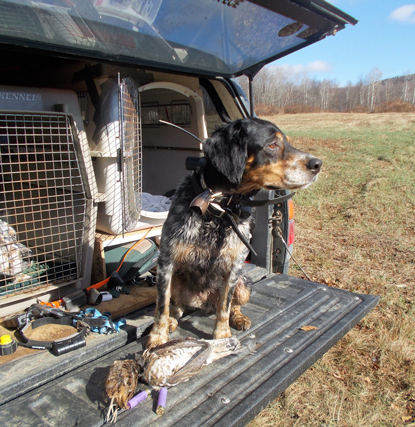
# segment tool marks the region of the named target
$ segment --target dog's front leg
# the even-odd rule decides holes
[[[169,331],[173,331],[177,326],[177,320],[170,317],[170,312],[169,310],[171,294],[172,272],[172,268],[169,264],[166,268],[159,264],[157,274],[157,298],[154,323],[148,339],[146,347],[148,348],[152,348],[167,342],[169,337]]]
[[[230,288],[229,281],[225,281],[227,282],[220,288],[220,292],[216,307],[216,320],[213,337],[214,339],[218,339],[231,337],[231,332],[229,323],[230,311],[231,303],[235,287]]]

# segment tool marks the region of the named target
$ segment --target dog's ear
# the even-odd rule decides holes
[[[203,145],[204,152],[206,156],[217,170],[227,177],[231,183],[238,184],[241,182],[243,173],[245,169],[248,155],[247,152],[247,142],[246,133],[242,121],[237,121],[224,126],[214,131],[211,137],[206,140]]]

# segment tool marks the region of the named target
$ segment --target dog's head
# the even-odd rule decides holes
[[[323,162],[317,158],[296,149],[289,144],[285,136],[278,127],[269,121],[248,118],[238,120],[219,128],[204,142],[204,153],[215,168],[225,176],[235,188],[237,192],[245,193],[263,188],[268,189],[296,189],[305,188],[315,182]]]

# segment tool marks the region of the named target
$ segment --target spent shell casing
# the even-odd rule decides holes
[[[129,409],[131,409],[135,407],[136,405],[145,400],[149,396],[150,392],[149,390],[143,390],[128,401],[127,405]]]
[[[165,412],[167,396],[167,388],[164,387],[160,389],[158,398],[158,402],[156,411],[157,415],[163,415]]]

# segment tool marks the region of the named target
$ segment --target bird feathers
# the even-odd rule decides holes
[[[145,350],[139,363],[141,364],[143,372],[143,379],[149,384],[156,387],[170,387],[186,381],[198,373],[201,369],[214,361],[232,354],[237,354],[240,350],[240,342],[235,338],[228,338],[212,340],[197,340],[188,338],[180,340],[173,340],[154,348]]]
[[[118,407],[127,409],[128,408],[127,404],[133,395],[136,389],[139,377],[140,370],[135,360],[119,360],[115,361],[109,372],[105,385],[107,395]]]
[[[238,339],[233,337],[232,338],[216,339],[212,340],[194,339],[189,338],[173,340],[154,348],[147,349],[135,360],[121,360],[115,361],[109,372],[105,385],[106,392],[111,401],[111,407],[128,408],[128,402],[132,397],[136,389],[139,379],[156,388],[163,387],[170,387],[189,380],[207,365],[219,359],[232,354],[237,354],[243,350]]]

